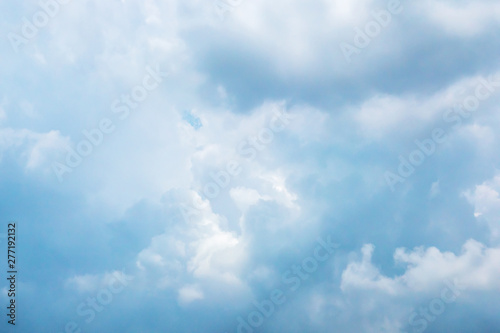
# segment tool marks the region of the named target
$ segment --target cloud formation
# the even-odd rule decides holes
[[[20,331],[35,332],[121,331],[126,332],[237,332],[243,318],[252,330],[266,332],[440,332],[444,331],[491,332],[498,330],[499,256],[499,139],[499,5],[492,0],[432,1],[363,0],[267,1],[192,0],[98,1],[31,1],[0,4],[4,16],[0,88],[0,210],[3,221],[19,221],[21,269],[19,308]],[[282,278],[314,253],[319,236],[328,236],[341,247],[311,274],[295,276],[302,286],[285,294],[286,302],[274,302],[272,316],[258,309],[278,289],[285,290]],[[100,142],[69,172],[54,172],[54,163],[67,164],[68,155],[85,151],[85,142]],[[447,308],[429,320],[420,309],[434,309],[441,301]],[[257,329],[247,320],[254,310],[266,317]],[[359,50],[346,60],[345,43]],[[453,302],[445,302],[451,289],[461,291]],[[8,299],[3,281],[1,301]]]

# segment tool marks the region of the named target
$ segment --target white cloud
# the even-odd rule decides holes
[[[68,145],[68,140],[62,137],[59,131],[52,131],[38,136],[38,139],[31,149],[26,167],[29,169],[34,169],[43,165],[47,166],[52,163],[54,158],[57,157],[56,153],[61,153]]]
[[[437,181],[433,183],[432,182],[431,188],[429,194],[430,198],[434,198],[439,195],[441,190],[440,189],[440,183],[441,182]]]
[[[65,148],[69,146],[69,142],[67,138],[63,137],[59,131],[50,131],[46,133],[40,133],[31,131],[27,129],[18,130],[9,128],[0,129],[0,157],[6,151],[12,149],[17,150],[20,157],[28,170],[33,171],[37,169],[42,169],[47,175],[50,170],[50,166],[53,160],[61,155],[66,151]]]
[[[400,286],[393,280],[382,275],[378,268],[375,267],[371,262],[374,246],[371,244],[366,244],[361,250],[362,254],[362,258],[361,262],[351,262],[343,272],[342,275],[341,290],[346,291],[353,289],[358,289],[379,290],[393,295],[400,291]]]
[[[80,293],[85,293],[94,292],[101,288],[106,288],[112,285],[118,281],[123,283],[126,285],[128,281],[135,279],[132,276],[128,275],[121,271],[113,271],[111,272],[106,272],[102,274],[93,274],[77,275],[70,278],[65,281],[65,287],[68,288],[73,289]]]
[[[486,181],[480,185],[477,185],[474,190],[469,190],[463,193],[467,199],[475,207],[474,215],[478,221],[484,222],[490,227],[492,239],[497,240],[500,236],[500,176],[495,176],[493,179]]]
[[[428,16],[434,24],[444,29],[448,32],[455,35],[463,37],[470,37],[478,34],[500,22],[500,4],[494,1],[483,0],[473,1],[463,1],[441,0],[437,1],[433,0],[425,0],[417,3],[416,6]]]
[[[87,274],[85,275],[75,276],[71,278],[66,281],[66,286],[69,287],[76,289],[77,291],[82,293],[95,291],[98,287],[100,281],[100,277],[96,275],[93,275]]]
[[[188,285],[183,287],[178,291],[178,302],[182,305],[187,305],[192,302],[197,300],[201,300],[205,297],[201,289],[196,285]]]
[[[257,190],[241,187],[237,187],[230,190],[230,195],[232,199],[233,199],[240,210],[245,211],[251,206],[255,204],[260,200],[268,200],[271,198],[267,196],[261,196]]]
[[[399,135],[410,133],[414,136],[420,130],[434,123],[442,125],[443,120],[450,118],[449,110],[456,110],[451,114],[462,117],[462,122],[472,116],[478,118],[479,113],[484,114],[490,110],[487,106],[488,99],[498,96],[499,92],[498,87],[493,87],[493,92],[484,100],[478,100],[479,106],[472,112],[465,110],[466,117],[456,109],[457,105],[463,106],[464,101],[470,97],[474,97],[480,85],[483,93],[485,88],[481,82],[500,77],[500,73],[496,72],[490,76],[474,75],[459,79],[431,95],[425,96],[399,95],[377,95],[365,101],[354,110],[353,117],[366,137],[377,140],[384,140],[394,134]],[[470,132],[481,138],[488,139],[491,135],[475,128],[473,123]],[[450,127],[456,122],[447,120],[445,124]],[[498,82],[497,78],[492,81]]]
[[[489,248],[474,240],[469,240],[463,245],[461,254],[457,255],[451,252],[442,252],[435,247],[423,248],[417,248],[412,251],[400,248],[395,251],[394,258],[397,263],[407,266],[405,273],[399,276],[392,278],[385,276],[370,262],[374,247],[370,245],[366,245],[362,248],[363,258],[361,262],[351,262],[342,274],[341,287],[343,291],[360,290],[374,290],[393,295],[399,294],[401,296],[408,293],[433,291],[444,283],[444,281],[457,279],[467,290],[500,290],[500,267],[497,263],[500,259],[500,248]]]
[[[174,287],[187,277],[205,281],[213,280],[236,286],[241,285],[240,276],[240,270],[245,261],[245,257],[240,239],[230,232],[224,231],[221,227],[223,221],[219,215],[213,213],[208,202],[204,201],[192,192],[188,192],[187,197],[190,206],[183,206],[185,220],[183,226],[177,227],[175,232],[170,232],[156,236],[152,240],[150,246],[139,253],[136,265],[154,278],[162,288],[169,287]],[[193,200],[197,200],[199,204],[191,207]]]

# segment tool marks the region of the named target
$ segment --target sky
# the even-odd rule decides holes
[[[140,333],[365,332],[369,333],[500,332],[500,117],[497,109],[500,101],[500,3],[493,0],[314,0],[308,1],[286,0],[143,0],[28,0],[20,2],[0,2],[0,209],[1,332],[60,333],[113,332]],[[15,325],[9,322],[10,287],[7,260],[9,223],[16,223]]]

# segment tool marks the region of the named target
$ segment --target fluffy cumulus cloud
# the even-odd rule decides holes
[[[413,252],[402,248],[395,249],[394,259],[398,264],[408,266],[404,274],[393,278],[385,277],[372,262],[372,256],[374,249],[372,244],[365,245],[362,249],[363,256],[361,262],[351,262],[343,272],[342,277],[341,290],[352,290],[369,289],[381,291],[392,295],[401,294],[403,289],[421,292],[430,290],[443,281],[455,279],[459,280],[462,288],[494,290],[498,289],[499,269],[497,263],[499,252],[499,248],[487,248],[482,244],[473,240],[469,240],[463,245],[461,255],[456,255],[451,252],[442,252],[434,247],[426,248],[416,248]]]
[[[244,332],[499,332],[500,226],[499,130],[500,68],[498,62],[500,5],[492,0],[469,1],[327,0],[300,1],[194,0],[30,1],[0,4],[2,24],[0,99],[0,205],[1,219],[0,244],[7,245],[7,223],[17,221],[19,266],[16,329],[25,332]],[[2,305],[11,301],[6,279],[0,284]],[[9,331],[13,326],[3,319],[0,331]]]
[[[465,196],[472,205],[474,205],[474,216],[480,221],[487,224],[489,226],[493,240],[497,242],[500,235],[500,226],[499,222],[500,206],[499,189],[500,191],[500,178],[497,174],[495,177],[479,185],[476,185],[475,188],[464,193]]]

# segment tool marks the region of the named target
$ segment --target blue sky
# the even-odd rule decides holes
[[[18,287],[16,328],[8,324],[2,312],[1,332],[118,332],[141,333],[174,332],[246,333],[257,332],[500,332],[500,175],[498,103],[500,99],[499,27],[500,4],[491,0],[424,0],[419,2],[366,0],[263,1],[129,0],[74,1],[32,0],[19,3],[1,2],[0,83],[0,219],[4,234],[9,220],[18,222]],[[1,279],[1,304],[9,302],[7,280]],[[0,251],[7,251],[6,239],[0,237]]]

